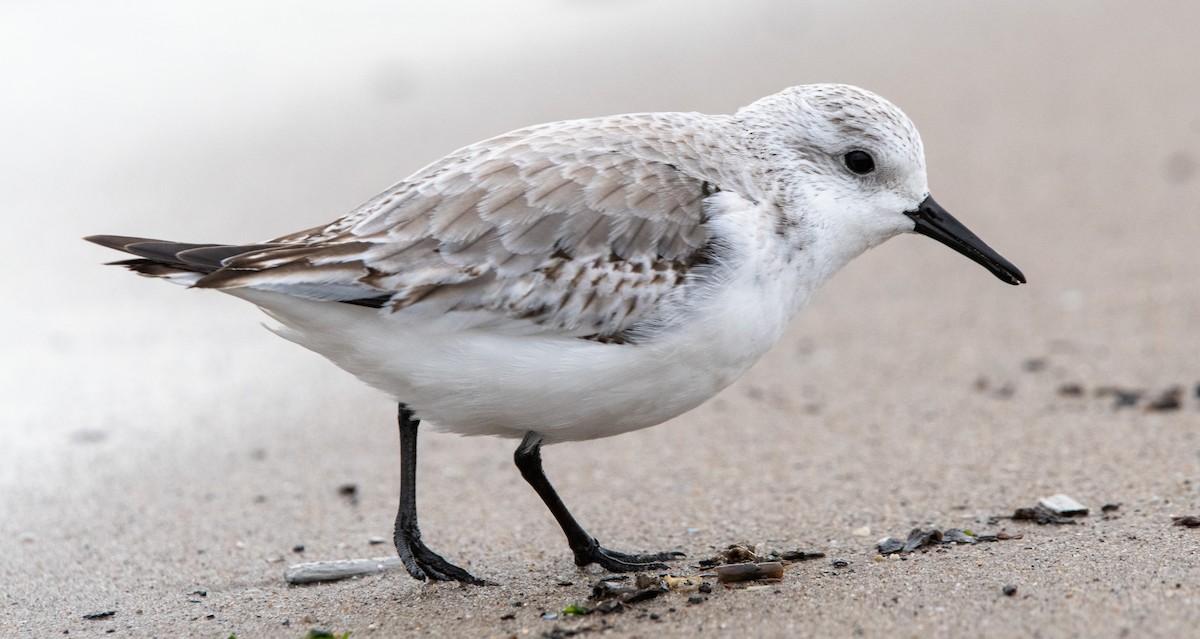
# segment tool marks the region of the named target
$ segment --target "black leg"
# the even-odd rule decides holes
[[[489,585],[486,581],[478,579],[462,569],[450,563],[424,545],[420,538],[416,506],[416,476],[418,420],[413,417],[413,412],[404,404],[400,404],[398,414],[401,455],[401,481],[399,506],[395,524],[394,540],[398,553],[410,575],[422,581],[428,579],[450,581],[454,580],[475,585]]]
[[[675,559],[685,556],[680,552],[669,552],[638,554],[628,554],[604,548],[589,534],[583,529],[570,513],[544,474],[540,453],[542,436],[530,430],[514,453],[514,461],[525,479],[539,495],[559,523],[575,556],[575,563],[581,567],[594,563],[614,572],[628,572],[642,570],[663,569],[667,567],[662,561]]]

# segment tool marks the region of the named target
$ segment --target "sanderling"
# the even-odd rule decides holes
[[[416,437],[420,418],[456,434],[519,437],[516,465],[560,523],[579,566],[595,563],[612,572],[656,568],[682,553],[627,554],[604,548],[574,519],[542,472],[541,445],[604,437],[655,425],[695,407],[737,379],[777,341],[790,319],[839,268],[866,250],[901,232],[918,232],[948,245],[1012,285],[1026,281],[1019,271],[946,212],[929,194],[922,142],[913,123],[897,107],[868,91],[846,85],[820,84],[789,88],[727,115],[644,113],[551,123],[521,129],[471,145],[438,160],[328,225],[252,245],[186,244],[131,237],[93,236],[88,240],[137,256],[115,264],[193,287],[217,289],[252,302],[278,321],[277,333],[322,355],[399,402],[402,484],[394,537],[399,555],[413,578],[485,583],[425,547],[418,528],[415,493]]]

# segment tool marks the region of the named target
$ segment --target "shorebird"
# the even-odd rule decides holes
[[[462,148],[416,172],[328,225],[249,245],[189,244],[123,236],[91,236],[88,240],[136,256],[116,263],[144,275],[234,295],[258,306],[280,323],[277,333],[323,356],[398,401],[402,478],[394,541],[408,572],[417,579],[486,583],[429,549],[420,537],[415,494],[418,425],[421,419],[452,433],[520,438],[515,464],[561,525],[578,566],[597,564],[610,571],[655,569],[681,552],[629,554],[602,547],[574,518],[542,471],[541,445],[605,437],[655,425],[694,408],[736,380],[778,340],[789,321],[836,271],[864,251],[906,231],[927,235],[975,261],[1008,284],[1025,283],[1023,274],[948,213],[929,194],[922,140],[910,119],[893,104],[866,90],[846,85],[816,84],[789,88],[728,114],[644,113],[557,122],[517,130]]]

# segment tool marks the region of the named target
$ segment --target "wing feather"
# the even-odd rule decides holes
[[[698,156],[697,135],[675,129],[698,126],[696,114],[681,114],[672,122],[657,116],[627,116],[545,125],[514,132],[460,150],[385,191],[350,214],[326,226],[278,238],[267,248],[224,260],[224,267],[198,280],[197,287],[249,286],[321,299],[355,298],[374,299],[391,295],[384,308],[393,312],[411,307],[474,312],[484,320],[584,335],[613,336],[653,316],[703,258],[708,238],[703,200],[717,191],[717,177],[705,173],[699,161],[663,161],[680,153]]]

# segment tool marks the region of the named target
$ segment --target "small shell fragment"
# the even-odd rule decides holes
[[[1047,508],[1060,515],[1067,516],[1084,516],[1088,514],[1089,509],[1085,506],[1067,495],[1059,493],[1048,497],[1043,497],[1038,500],[1039,504]]]
[[[718,580],[723,583],[764,579],[781,579],[783,575],[783,564],[779,562],[762,562],[760,563],[746,563],[723,565],[715,568]]]
[[[668,575],[661,578],[662,582],[669,590],[679,592],[689,592],[698,590],[700,586],[704,583],[703,578],[696,576],[676,577]]]

